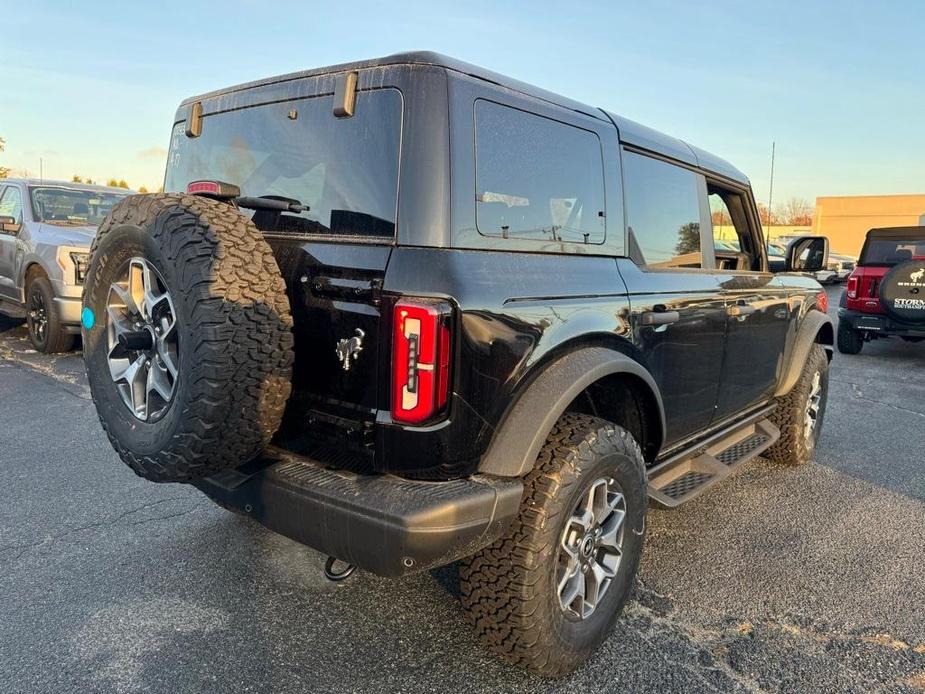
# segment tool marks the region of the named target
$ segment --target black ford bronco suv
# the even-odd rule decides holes
[[[281,76],[199,96],[182,102],[174,121],[164,194],[131,196],[115,207],[95,238],[85,286],[82,330],[90,385],[103,427],[122,460],[150,481],[192,483],[216,502],[329,555],[328,574],[339,577],[334,559],[393,578],[459,561],[461,601],[481,639],[504,658],[552,676],[580,665],[606,637],[633,585],[643,545],[649,503],[672,508],[726,478],[738,465],[759,454],[790,465],[809,461],[822,426],[834,332],[819,284],[804,274],[771,274],[749,181],[716,156],[607,112],[432,53],[413,53]],[[811,271],[826,265],[818,236],[792,241],[788,269]],[[734,222],[734,248],[714,243],[713,214],[718,211]]]
[[[909,342],[925,341],[925,226],[871,229],[867,234],[857,266],[849,276],[838,310],[837,346],[841,353],[856,354],[861,351],[865,342],[895,335]]]

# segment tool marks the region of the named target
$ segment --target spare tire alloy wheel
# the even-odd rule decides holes
[[[136,418],[145,421],[157,421],[171,404],[178,377],[179,350],[176,312],[162,276],[152,264],[140,257],[133,257],[123,267],[116,281],[111,284],[107,304],[107,343],[110,374],[125,404]]]
[[[248,462],[261,454],[279,427],[291,389],[293,355],[292,316],[284,282],[270,246],[252,222],[231,205],[185,194],[132,195],[115,205],[94,239],[84,287],[82,322],[85,360],[90,390],[103,428],[120,458],[140,476],[159,482],[192,482]]]

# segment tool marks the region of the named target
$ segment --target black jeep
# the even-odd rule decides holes
[[[285,75],[191,98],[180,105],[173,128],[164,194],[132,196],[114,208],[95,239],[85,287],[83,333],[91,389],[104,429],[125,463],[151,481],[192,483],[218,503],[331,556],[326,571],[336,579],[348,571],[333,559],[388,577],[460,561],[461,601],[483,641],[506,658],[547,675],[577,667],[604,639],[632,588],[643,544],[649,502],[670,508],[692,498],[759,453],[789,465],[810,460],[822,425],[834,333],[820,286],[804,274],[771,274],[748,178],[720,158],[610,113],[432,53],[413,53]],[[809,236],[792,242],[786,268],[811,271],[824,267],[825,255]],[[738,239],[731,245],[714,244],[711,211],[733,220]]]

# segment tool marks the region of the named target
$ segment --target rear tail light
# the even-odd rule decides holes
[[[828,299],[827,295],[825,291],[819,291],[816,296],[816,303],[815,308],[820,311],[824,313],[828,311]]]
[[[858,292],[859,280],[858,276],[852,273],[849,277],[847,281],[847,295],[849,298],[856,299],[858,298]]]
[[[451,342],[450,327],[451,308],[446,303],[402,300],[395,304],[393,315],[393,350],[392,417],[395,421],[411,424],[420,424],[434,419],[445,410],[448,398]]]

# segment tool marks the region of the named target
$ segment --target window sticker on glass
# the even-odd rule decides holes
[[[517,196],[491,192],[486,192],[478,196],[478,201],[484,203],[490,203],[494,202],[503,203],[509,208],[514,207],[525,207],[530,205],[529,199]]]

